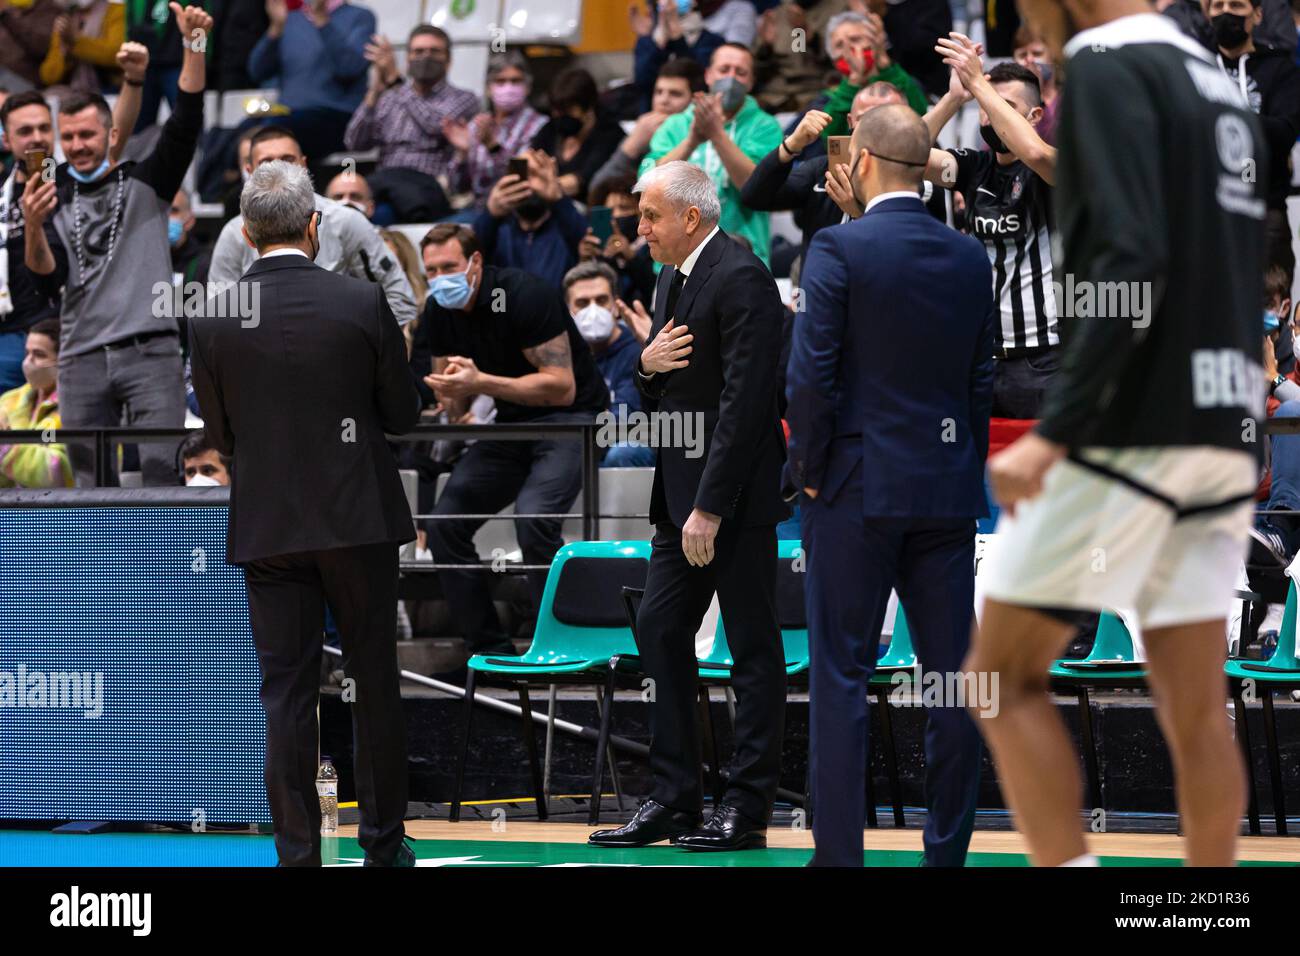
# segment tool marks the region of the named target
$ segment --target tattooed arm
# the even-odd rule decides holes
[[[460,356],[447,356],[441,373],[436,371],[425,379],[445,405],[449,400],[460,400],[472,395],[485,394],[494,398],[522,405],[564,407],[572,404],[577,393],[567,332],[523,351],[523,355],[538,371],[517,377],[496,376],[480,371],[472,359]]]

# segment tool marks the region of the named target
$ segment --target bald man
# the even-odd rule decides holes
[[[852,138],[848,185],[865,212],[859,220],[821,230],[811,244],[803,275],[806,311],[796,319],[787,378],[789,445],[787,492],[801,491],[802,540],[807,559],[805,586],[812,664],[810,678],[810,777],[816,866],[862,866],[868,720],[867,697],[890,591],[897,590],[923,674],[941,678],[939,700],[926,699],[925,865],[962,866],[976,815],[980,734],[954,690],[969,641],[974,597],[975,518],[988,514],[983,483],[992,387],[995,310],[988,260],[979,241],[957,233],[929,216],[917,193],[929,153],[929,137],[921,119],[905,106],[887,105],[862,114]]]

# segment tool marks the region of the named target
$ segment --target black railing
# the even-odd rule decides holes
[[[387,436],[393,442],[488,439],[503,441],[572,440],[582,442],[580,510],[574,513],[487,516],[495,520],[512,520],[516,517],[547,518],[580,518],[582,523],[581,540],[594,540],[599,537],[600,518],[641,517],[645,515],[601,515],[599,508],[599,450],[596,440],[598,425],[594,423],[541,423],[508,424],[420,424],[401,436]],[[118,446],[128,444],[179,442],[197,429],[175,429],[115,426],[91,428],[62,428],[55,430],[0,430],[0,444],[29,443],[89,444],[92,449],[93,468],[98,488],[110,487],[113,483],[113,467]],[[416,518],[449,519],[466,517],[461,515],[417,515]]]

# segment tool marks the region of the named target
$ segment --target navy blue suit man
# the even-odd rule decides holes
[[[890,591],[896,589],[907,617],[923,673],[958,674],[968,648],[973,614],[975,519],[988,513],[983,479],[992,391],[995,315],[990,269],[982,244],[932,219],[916,193],[930,147],[924,124],[906,106],[883,106],[864,114],[855,130],[850,178],[865,214],[858,220],[819,231],[811,245],[803,279],[806,312],[796,317],[787,381],[790,440],[786,490],[803,489],[802,536],[807,559],[806,598],[812,655],[810,769],[815,844],[812,865],[862,866],[868,721],[867,695]],[[976,725],[957,700],[927,709],[925,863],[962,866],[974,824],[981,745]]]

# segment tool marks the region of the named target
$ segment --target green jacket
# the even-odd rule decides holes
[[[851,83],[846,77],[836,87],[825,90],[827,99],[823,110],[832,116],[831,122],[823,132],[822,137],[849,134],[847,119],[853,100],[862,87]],[[928,108],[928,101],[920,85],[896,62],[874,75],[868,83],[886,82],[896,87],[905,97],[909,106],[919,115],[924,115]]]
[[[765,264],[769,264],[770,236],[769,213],[748,208],[740,201],[740,191],[732,182],[715,148],[708,142],[697,147],[688,160],[705,170],[716,186],[721,204],[720,228],[731,235],[744,235],[749,242],[753,251]],[[736,116],[725,126],[726,133],[745,155],[756,164],[779,146],[783,136],[779,121],[763,110],[752,96],[747,96]],[[643,175],[687,137],[693,120],[694,105],[665,119],[651,140],[649,151],[639,166],[639,174]]]

